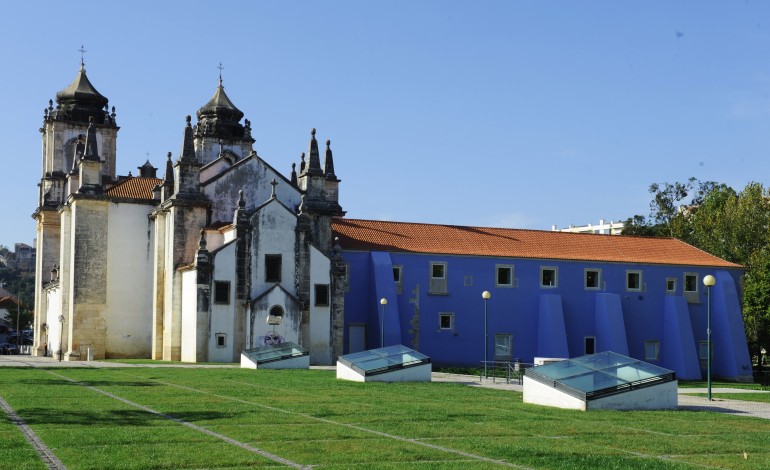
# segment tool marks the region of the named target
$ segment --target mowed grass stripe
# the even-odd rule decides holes
[[[540,407],[521,403],[519,394],[489,390],[479,390],[451,384],[357,384],[335,380],[331,374],[318,371],[234,371],[221,376],[218,382],[197,382],[181,375],[173,377],[183,384],[200,384],[190,389],[203,389],[221,397],[224,393],[242,395],[264,383],[266,389],[297,390],[284,396],[268,396],[266,400],[278,403],[291,409],[310,409],[313,415],[353,423],[364,423],[367,429],[391,433],[391,429],[404,431],[406,426],[425,425],[439,431],[437,424],[446,420],[445,427],[458,437],[456,441],[442,441],[444,446],[478,454],[481,448],[485,456],[540,468],[546,461],[548,468],[614,468],[617,463],[624,462],[625,468],[734,468],[735,459],[727,464],[722,456],[739,455],[735,448],[743,448],[746,442],[733,434],[735,422],[721,414],[681,412],[582,412]],[[648,453],[646,446],[632,440],[619,449],[614,443],[619,435],[611,426],[621,423],[638,423],[652,430],[667,422],[677,433],[693,430],[693,417],[710,423],[688,442],[677,444],[684,450],[683,455],[672,457],[670,452]],[[542,435],[545,430],[558,437],[573,434],[573,441],[547,446],[542,453],[531,451],[539,445],[538,439],[521,439],[525,435]],[[509,429],[501,435],[479,433],[479,438],[495,444],[486,453],[486,447],[471,440],[468,431],[491,426]],[[766,436],[769,429],[765,420],[741,420],[743,430],[753,429],[748,436]],[[755,460],[746,465],[745,461],[738,462],[746,468],[770,468],[766,445],[764,449],[754,449]],[[226,388],[224,383],[244,383],[243,390]],[[732,448],[733,455],[728,451],[714,457],[713,450],[720,448]],[[427,436],[405,432],[397,434],[425,440]],[[527,442],[530,448],[519,448],[513,444],[520,440]],[[723,441],[716,447],[710,439],[717,437]],[[473,400],[471,407],[461,404],[469,398]],[[356,412],[357,405],[364,405],[364,413]],[[246,377],[255,382],[242,382]]]
[[[133,407],[137,408],[148,413],[164,418],[199,432],[219,439],[227,443],[256,454],[278,463],[294,468],[303,469],[307,467],[290,460],[244,443],[189,422],[168,414],[162,413],[151,408],[129,400],[88,384],[84,383],[55,372],[48,371],[53,375],[80,385],[90,390],[97,392]]]
[[[118,370],[68,369],[65,374],[164,413],[184,419],[230,437],[317,468],[491,468],[490,464],[355,430],[339,424],[344,423],[536,468],[563,469],[630,468],[652,469],[675,468],[713,468],[770,469],[770,449],[767,445],[770,421],[718,413],[686,411],[636,412],[597,411],[588,413],[522,404],[521,394],[473,388],[454,384],[363,384],[340,381],[327,371],[276,371],[131,368]],[[61,422],[51,415],[53,426],[37,423],[35,429],[52,448],[55,437],[67,433],[75,444],[76,423],[78,407],[85,407],[107,434],[118,432],[103,404],[96,406],[92,402],[109,401],[117,409],[124,405],[103,395],[83,394],[81,388],[51,376],[50,385],[32,375],[15,377],[26,383],[15,389],[1,370],[0,391],[12,404],[25,403],[25,394],[38,403],[50,399],[41,389],[57,389],[66,395],[66,406],[73,409]],[[127,417],[134,427],[151,439],[156,432],[174,454],[189,439],[188,449],[210,444],[204,434],[185,434],[185,428],[132,407]],[[251,467],[225,452],[213,459],[206,459],[212,451],[186,456],[181,465],[165,465],[171,468],[198,468]],[[145,459],[150,465],[123,468],[159,468],[168,454],[162,445],[132,446],[130,433],[122,433],[114,439],[143,457],[145,451],[159,454]],[[252,403],[266,404],[295,413],[276,412],[256,406]],[[338,423],[330,424],[300,416],[297,412]],[[187,386],[190,390],[162,385],[157,380]],[[107,463],[110,445],[98,447]],[[93,430],[85,427],[80,432],[92,437]],[[78,395],[92,397],[78,403]],[[88,453],[83,453],[83,462],[90,462]],[[55,429],[65,423],[67,429]]]

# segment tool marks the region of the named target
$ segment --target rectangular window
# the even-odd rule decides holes
[[[584,354],[587,355],[591,354],[595,354],[595,343],[596,341],[595,337],[591,336],[588,336],[584,337]]]
[[[684,292],[686,293],[690,292],[691,293],[698,293],[698,275],[691,273],[684,273]]]
[[[626,291],[642,291],[642,275],[641,271],[626,271]]]
[[[447,262],[430,262],[430,280],[428,294],[447,294],[448,290],[447,285]]]
[[[649,340],[645,342],[645,360],[659,360],[659,341],[655,340]]]
[[[329,284],[315,284],[315,306],[329,306]]]
[[[214,304],[230,304],[230,281],[214,281]]]
[[[512,334],[495,334],[494,351],[494,357],[496,361],[506,361],[512,358]]]
[[[474,282],[473,276],[467,275],[465,276],[464,277],[464,286],[473,286],[473,282]]]
[[[670,294],[672,294],[676,293],[676,278],[667,278],[666,281],[666,292]]]
[[[282,255],[278,254],[273,254],[271,255],[265,255],[265,282],[281,282]]]
[[[556,267],[540,267],[540,273],[541,287],[558,287],[558,271]]]
[[[597,269],[585,269],[585,289],[600,289],[601,277],[601,270]]]
[[[454,313],[439,313],[439,330],[454,330]]]
[[[496,287],[513,287],[513,265],[496,265]]]
[[[394,282],[399,285],[402,281],[402,266],[393,266],[393,274]]]
[[[215,337],[216,337],[216,347],[218,348],[222,348],[226,347],[226,334],[222,333],[217,333]]]
[[[696,273],[684,273],[683,284],[683,294],[685,298],[688,303],[700,303],[699,290],[699,275]]]

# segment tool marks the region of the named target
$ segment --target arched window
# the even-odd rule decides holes
[[[280,305],[275,305],[270,308],[269,313],[267,319],[267,324],[272,325],[280,325],[282,318],[284,314],[284,310]]]

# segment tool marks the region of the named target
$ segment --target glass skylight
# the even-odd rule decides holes
[[[561,390],[565,393],[588,400],[604,396],[667,382],[675,380],[675,373],[667,369],[635,359],[611,352],[600,353],[552,363],[527,369],[525,374],[532,379]]]
[[[338,361],[359,373],[366,376],[388,372],[394,370],[417,366],[423,364],[427,364],[431,362],[429,357],[402,345],[395,345],[382,348],[364,351],[350,354],[338,357]]]
[[[306,356],[310,353],[309,352],[297,344],[291,342],[287,342],[278,345],[274,345],[245,350],[244,354],[248,356],[252,361],[259,365],[270,362],[297,357]]]

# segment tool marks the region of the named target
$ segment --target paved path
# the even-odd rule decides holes
[[[708,391],[704,388],[680,388],[678,398],[679,409],[697,411],[707,411],[733,414],[739,416],[751,416],[770,420],[770,403],[765,403],[723,399],[719,398],[709,401],[704,397],[694,396],[690,394],[704,393]],[[56,359],[48,357],[37,357],[25,355],[0,355],[0,367],[77,367],[100,368],[131,367],[176,367],[199,368],[237,368],[239,365],[212,365],[183,363],[135,364],[95,361],[84,361],[60,362]],[[469,386],[521,392],[523,388],[517,383],[507,383],[502,379],[480,381],[478,376],[451,374],[436,372],[432,373],[432,382],[453,382],[465,384]],[[760,391],[727,388],[712,388],[712,393],[764,393]],[[324,366],[317,369],[334,370],[334,367]]]

